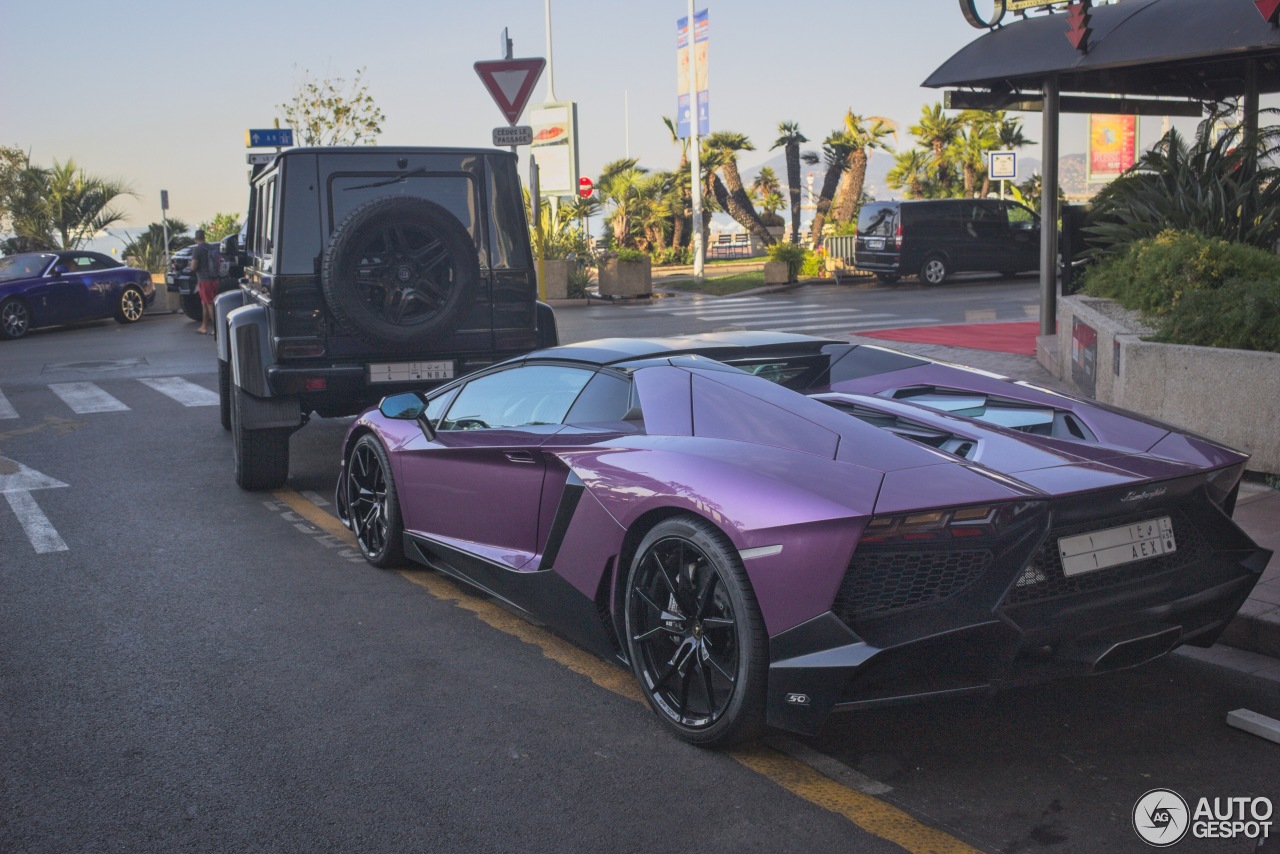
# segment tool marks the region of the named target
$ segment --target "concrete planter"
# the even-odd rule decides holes
[[[790,281],[787,263],[780,261],[766,261],[763,266],[764,281],[765,285],[784,284]]]
[[[574,262],[557,259],[548,259],[542,262],[544,269],[544,277],[545,299],[568,299],[568,293],[569,275]]]
[[[650,295],[652,288],[651,260],[647,258],[637,261],[621,261],[616,258],[607,258],[599,268],[599,291],[601,296],[610,297],[636,297]]]
[[[1076,295],[1058,299],[1058,341],[1055,373],[1085,395],[1191,430],[1251,454],[1248,470],[1280,474],[1280,354],[1158,343],[1141,340],[1152,331],[1137,316],[1109,300]]]

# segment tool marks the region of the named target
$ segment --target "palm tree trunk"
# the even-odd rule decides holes
[[[867,154],[865,149],[859,149],[850,153],[847,166],[841,178],[832,215],[836,222],[842,224],[850,222],[856,213],[864,185],[867,165]]]
[[[822,244],[822,229],[833,198],[844,171],[841,164],[833,164],[828,167],[816,206],[815,214],[811,232],[811,242],[815,248]]]
[[[776,242],[761,221],[743,185],[734,159],[728,158],[721,168],[724,174],[724,184],[728,191],[728,203],[721,201],[722,205],[729,214],[760,241],[763,246],[769,246]]]
[[[802,203],[801,199],[800,158],[799,143],[788,143],[785,147],[785,152],[789,194],[791,221],[791,243],[798,243]]]

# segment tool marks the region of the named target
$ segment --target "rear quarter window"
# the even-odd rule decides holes
[[[334,173],[329,179],[329,197],[330,221],[335,228],[354,210],[369,201],[392,196],[403,196],[427,199],[443,207],[456,217],[478,245],[479,197],[472,176],[465,174],[437,174],[405,176],[397,172],[383,173],[363,172],[358,174],[346,173]]]
[[[859,216],[858,229],[859,234],[866,236],[877,236],[890,237],[894,235],[897,219],[895,206],[864,206]]]

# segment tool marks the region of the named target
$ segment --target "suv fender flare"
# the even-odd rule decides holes
[[[231,394],[239,395],[240,419],[243,430],[257,430],[275,428],[298,429],[304,422],[299,399],[293,395],[273,396],[266,372],[267,362],[271,355],[271,338],[266,309],[255,304],[236,308],[227,315],[231,376]]]
[[[242,290],[237,289],[217,295],[215,299],[214,306],[216,320],[215,329],[222,330],[228,329],[228,315],[234,310],[245,304],[245,296]],[[216,335],[217,358],[224,363],[231,360],[228,336],[224,335]]]
[[[536,323],[537,345],[539,349],[559,346],[558,332],[554,309],[547,303],[538,300],[536,304]]]

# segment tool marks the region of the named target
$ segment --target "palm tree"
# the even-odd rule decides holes
[[[667,236],[671,229],[670,218],[672,211],[669,205],[672,190],[675,185],[675,174],[670,172],[658,172],[641,177],[636,186],[639,203],[634,215],[642,235],[637,242],[645,244],[638,247],[645,251],[664,251],[667,245]]]
[[[105,229],[125,219],[124,211],[111,206],[122,195],[136,196],[127,182],[90,175],[81,170],[70,157],[64,164],[54,160],[54,167],[47,171],[46,200],[50,229],[62,249],[76,249]]]
[[[194,243],[194,239],[186,234],[190,226],[184,221],[177,218],[169,218],[164,222],[150,223],[144,232],[136,237],[125,231],[127,240],[121,252],[122,258],[134,257],[137,266],[153,273],[163,273],[166,261],[165,233],[167,224],[168,240],[167,252],[172,252]]]
[[[886,174],[886,181],[891,188],[904,190],[907,198],[916,199],[929,197],[931,181],[929,174],[929,155],[920,148],[913,149],[895,154],[895,166]]]
[[[998,120],[992,111],[968,110],[959,115],[961,130],[949,148],[953,158],[959,165],[963,174],[964,197],[973,198],[979,195],[977,191],[977,179],[979,175],[983,176],[984,182],[981,196],[985,197],[990,185],[987,177],[986,158],[987,152],[994,149],[999,143],[997,130]]]
[[[934,175],[944,196],[950,196],[954,177],[953,169],[945,157],[947,148],[958,136],[961,124],[957,118],[946,115],[940,102],[923,108],[919,123],[910,127],[909,131],[922,145],[932,150]]]
[[[681,156],[679,174],[685,176],[678,184],[678,189],[681,195],[680,204],[671,206],[672,214],[672,245],[678,249],[684,246],[688,241],[685,234],[685,225],[691,221],[692,213],[692,196],[691,179],[689,175],[689,137],[679,137],[676,119],[669,117],[663,117],[663,121],[671,137],[672,142],[680,146]]]
[[[780,193],[781,185],[774,171],[771,167],[766,166],[761,168],[751,184],[751,190],[757,201],[762,212],[761,220],[767,227],[783,227],[785,222],[776,212],[786,205]]]
[[[845,117],[845,137],[851,148],[848,165],[841,179],[832,218],[838,223],[847,223],[854,220],[862,197],[869,152],[874,149],[891,150],[885,138],[891,135],[896,139],[897,127],[892,120],[878,116],[858,116],[850,108]]]
[[[826,167],[826,172],[816,206],[811,232],[811,243],[816,247],[822,243],[822,230],[834,196],[843,174],[848,165],[849,156],[852,146],[842,130],[832,132],[823,142],[823,161]],[[815,164],[819,162],[818,155],[808,152],[801,157],[806,163]]]
[[[638,166],[638,158],[625,158],[608,163],[602,167],[598,182],[601,198],[612,206],[611,221],[614,244],[619,247],[634,247],[635,241],[632,234],[633,220],[639,213],[642,206],[639,183],[646,170]]]
[[[779,122],[778,129],[779,136],[770,149],[783,148],[786,161],[788,190],[791,215],[791,243],[797,243],[799,239],[799,227],[801,211],[800,145],[809,141],[799,130],[797,122]]]
[[[761,245],[768,246],[776,242],[761,221],[742,182],[736,159],[737,151],[754,151],[754,146],[745,135],[729,131],[718,131],[706,137],[706,148],[723,154],[719,169],[728,192],[727,201],[721,201],[730,215],[760,241]]]

